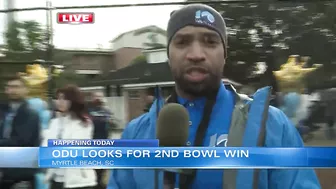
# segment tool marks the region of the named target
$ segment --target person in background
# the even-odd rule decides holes
[[[46,102],[43,100],[39,98],[31,98],[29,99],[28,100],[28,104],[30,105],[31,109],[35,110],[38,113],[40,121],[41,121],[41,129],[44,130],[48,128],[50,119],[52,118],[52,114],[51,111],[48,110],[48,106]],[[42,135],[43,137],[43,134]]]
[[[148,88],[146,91],[146,96],[144,98],[145,105],[144,110],[143,108],[144,113],[149,112],[150,109],[155,99],[155,93],[160,91],[156,91],[155,88]],[[160,92],[162,92],[161,90]]]
[[[91,105],[89,109],[89,113],[92,119],[94,126],[94,134],[93,138],[96,139],[108,139],[109,137],[109,128],[115,126],[114,121],[113,123],[112,113],[106,108],[105,103],[105,97],[103,93],[101,92],[93,92],[91,95]],[[104,170],[102,169],[96,169],[97,178],[98,184],[96,188],[101,189],[106,187],[103,181]]]
[[[40,120],[38,115],[35,111],[31,109],[27,101],[28,89],[25,82],[21,77],[17,75],[12,76],[8,77],[5,86],[5,92],[8,98],[8,102],[2,106],[2,114],[0,120],[4,120],[0,124],[0,147],[40,147]],[[26,187],[35,188],[35,174],[37,173],[37,169],[19,169],[8,168],[0,170],[0,174],[2,174],[2,178],[0,180],[0,189],[9,189],[18,185],[22,186],[22,183],[25,183]]]
[[[144,110],[144,112],[149,112],[150,109],[154,101],[155,97],[152,95],[147,95],[145,98],[145,102],[146,104]]]
[[[330,88],[321,92],[321,101],[325,103],[326,105],[325,113],[326,121],[328,127],[326,131],[326,135],[327,139],[333,140],[336,139],[336,130],[334,126],[336,122],[336,88]]]
[[[106,106],[106,100],[104,94],[101,92],[95,92],[91,94],[91,100],[89,109],[89,113],[93,121],[95,129],[94,132],[94,138],[97,139],[107,139],[109,136],[109,132],[108,132],[111,127],[115,127],[116,125],[113,115],[113,114]]]
[[[40,119],[41,125],[41,137],[42,141],[49,124],[49,122],[51,118],[51,113],[48,109],[47,103],[43,100],[40,98],[31,98],[27,100],[29,105],[31,108],[32,109],[38,113]],[[39,172],[35,175],[36,181],[35,179],[36,185],[36,189],[47,189],[49,188],[48,184],[44,182],[45,178],[44,170],[39,169]]]
[[[175,83],[175,90],[166,103],[178,103],[185,107],[189,114],[190,119],[188,140],[186,146],[197,146],[220,147],[232,146],[241,147],[304,147],[303,142],[297,130],[282,111],[269,105],[271,91],[270,87],[261,88],[253,95],[253,99],[237,94],[231,85],[224,85],[222,81],[224,66],[227,58],[228,38],[226,24],[221,14],[214,9],[204,4],[190,4],[172,12],[167,29],[167,49],[170,67]],[[192,175],[177,174],[176,188],[201,189],[207,188],[212,189],[228,188],[243,189],[321,189],[320,184],[313,169],[261,169],[258,173],[253,170],[217,170],[213,169],[209,170],[196,170]],[[111,171],[109,183],[107,189],[154,189],[155,171],[150,169],[115,169]],[[156,127],[157,113],[164,104],[162,99],[157,98],[150,111],[133,120],[126,126],[121,139],[156,139]],[[159,170],[158,182],[161,189],[163,184],[163,173]],[[239,145],[233,145],[231,141],[236,141]],[[231,131],[235,131],[235,135],[230,135]]]
[[[53,99],[52,110],[53,110],[52,113],[52,118],[57,118],[62,116],[63,115],[58,106],[57,99],[55,99],[54,101]],[[56,98],[59,94],[61,89],[57,89],[59,90],[56,90]]]
[[[309,132],[313,132],[318,130],[322,127],[318,124],[324,121],[323,120],[325,117],[325,108],[323,103],[321,103],[321,98],[320,91],[312,91],[309,96],[309,102],[308,106],[307,115],[306,119],[302,120],[301,124],[308,127],[309,128]]]
[[[63,116],[54,118],[50,122],[48,130],[45,135],[43,146],[47,146],[48,142],[46,141],[49,139],[93,139],[93,124],[89,117],[85,104],[84,97],[77,86],[69,85],[64,88],[59,90],[58,93],[56,103],[58,108],[62,112]],[[50,189],[92,189],[97,186],[96,174],[93,169],[78,169],[48,169],[46,172],[45,182],[50,182]]]
[[[283,103],[281,107],[280,108],[285,114],[294,124],[294,126],[297,126],[299,120],[297,120],[297,111],[301,103],[301,94],[294,92],[288,92],[290,93],[286,93],[283,97]]]
[[[296,124],[294,121],[294,123],[296,126],[304,141],[306,142],[309,140],[313,139],[313,130],[305,124],[305,120],[307,120],[309,114],[309,110],[312,104],[312,102],[310,99],[310,95],[307,88],[300,94],[300,101],[298,106],[296,109],[295,116]]]

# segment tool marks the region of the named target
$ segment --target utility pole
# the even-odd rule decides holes
[[[52,100],[54,87],[53,70],[53,31],[52,5],[51,1],[47,0],[46,3],[47,10],[46,11],[47,28],[46,31],[46,42],[47,42],[45,58],[47,64],[48,76],[48,94],[50,106],[52,104]]]
[[[8,30],[9,25],[13,22],[15,21],[15,12],[8,12],[6,15],[6,21],[7,23],[6,24]],[[15,0],[4,0],[6,10],[7,9],[14,9],[15,7]]]

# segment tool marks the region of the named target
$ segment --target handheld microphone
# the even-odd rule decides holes
[[[156,132],[156,136],[159,141],[160,146],[167,147],[176,147],[185,146],[186,143],[188,139],[189,131],[189,115],[187,111],[182,105],[175,103],[169,103],[162,108],[158,116]]]
[[[189,116],[188,112],[182,105],[175,103],[169,103],[162,108],[158,116],[156,132],[157,139],[159,139],[160,146],[165,147],[176,147],[185,146],[188,139],[189,131]],[[165,169],[164,172],[164,189],[175,189],[175,173],[184,174],[188,174],[189,171],[169,169]]]

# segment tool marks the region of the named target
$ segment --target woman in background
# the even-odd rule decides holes
[[[55,100],[53,100],[52,109],[53,110],[52,113],[52,118],[57,118],[62,116],[62,112],[58,109],[60,109],[58,106],[57,99]],[[58,97],[61,92],[61,89],[58,89],[56,92],[56,98]]]
[[[43,146],[47,146],[47,139],[92,139],[93,135],[93,125],[90,119],[89,119],[87,110],[85,104],[84,97],[77,86],[71,85],[59,90],[57,94],[56,105],[62,116],[56,117],[50,121],[48,132],[46,134]],[[48,169],[46,175],[46,181],[50,181],[50,189],[90,189],[94,188],[97,184],[95,171],[92,169]]]

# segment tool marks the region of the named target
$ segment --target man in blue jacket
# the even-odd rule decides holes
[[[167,101],[182,104],[188,110],[190,117],[189,139],[186,146],[217,146],[221,147],[234,146],[253,147],[257,146],[278,147],[302,147],[303,143],[296,129],[290,122],[283,112],[269,105],[271,91],[269,87],[258,90],[253,96],[253,100],[237,93],[232,87],[223,85],[221,79],[227,53],[227,37],[225,21],[217,11],[208,6],[194,3],[172,13],[168,25],[167,31],[169,64],[176,83],[176,90]],[[205,189],[320,189],[319,182],[313,170],[309,169],[277,169],[279,170],[271,169],[267,170],[197,170],[192,177],[183,175],[177,175],[176,188]],[[163,175],[161,171],[158,177],[159,181],[159,187],[154,186],[155,171],[146,169],[137,169],[133,170],[112,170],[107,189],[162,189]],[[149,112],[131,121],[126,127],[122,139],[155,139],[156,115],[165,102],[158,97]],[[205,128],[206,132],[202,132]]]

